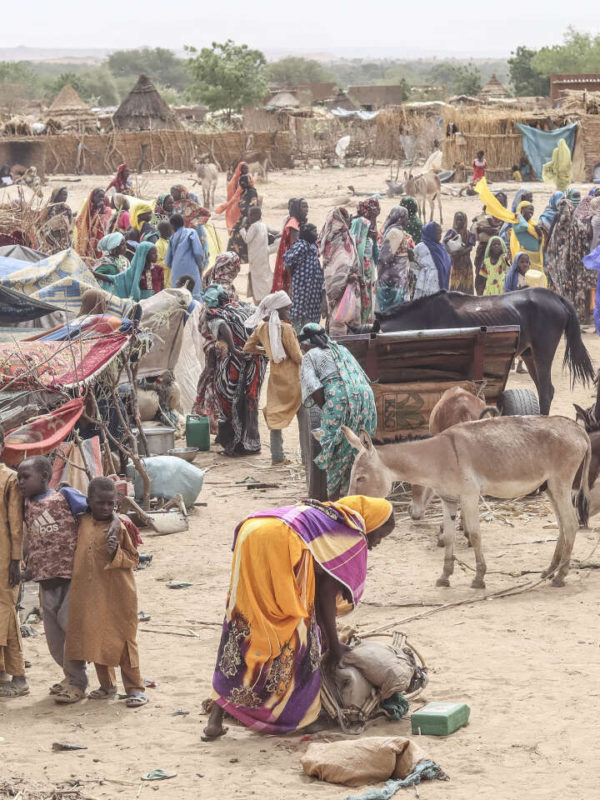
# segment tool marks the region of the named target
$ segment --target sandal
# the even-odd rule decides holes
[[[148,703],[148,698],[143,692],[138,694],[130,695],[129,694],[125,702],[125,705],[130,708],[137,708],[142,706]]]
[[[69,679],[65,677],[63,680],[54,684],[50,687],[49,692],[52,695],[57,695],[61,693],[68,687],[69,683]]]
[[[100,686],[100,687],[92,691],[88,694],[88,698],[92,700],[100,700],[107,699],[111,697],[115,697],[117,694],[117,688],[112,686],[107,688]]]
[[[78,702],[86,697],[86,693],[84,689],[70,684],[68,684],[60,693],[55,696],[55,703],[63,705],[72,704]]]
[[[29,695],[30,691],[28,684],[15,684],[11,682],[9,683],[0,684],[0,697],[11,698],[19,697]]]

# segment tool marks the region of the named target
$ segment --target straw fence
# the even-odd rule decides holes
[[[575,120],[563,112],[552,110],[535,113],[530,112],[488,111],[483,109],[462,111],[449,108],[444,113],[444,131],[448,132],[448,125],[454,124],[459,132],[445,136],[442,144],[444,169],[456,169],[456,180],[462,180],[470,173],[472,161],[479,150],[483,150],[489,166],[488,175],[499,180],[512,177],[512,166],[518,163],[523,154],[522,143],[522,135],[517,129],[515,123],[521,123],[547,131],[564,125]]]
[[[28,161],[22,160],[25,166],[43,164],[45,173],[108,174],[114,172],[120,163],[127,162],[134,170],[144,171],[164,169],[185,171],[193,168],[195,156],[209,152],[222,165],[226,165],[243,157],[249,135],[248,131],[233,131],[205,134],[188,131],[162,131],[116,132],[80,136],[67,134],[54,136],[36,137],[33,142],[14,139],[0,139],[0,153],[23,144],[31,145],[35,142],[35,157]],[[252,149],[269,151],[274,166],[280,168],[292,166],[292,151],[290,134],[285,132],[255,132],[253,136]]]
[[[403,159],[410,162],[420,158],[426,158],[434,149],[434,141],[442,138],[439,123],[440,111],[434,106],[428,109],[412,109],[399,106],[381,111],[376,118],[376,132],[374,149],[379,159]]]

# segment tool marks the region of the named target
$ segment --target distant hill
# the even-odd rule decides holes
[[[8,48],[4,47],[0,48],[0,61],[16,61],[49,62],[71,64],[88,64],[93,65],[101,63],[115,48],[37,48],[22,46]]]

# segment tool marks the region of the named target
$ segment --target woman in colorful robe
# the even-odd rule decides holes
[[[316,404],[321,408],[320,453],[315,460],[315,464],[326,472],[328,498],[335,499],[347,492],[355,453],[340,428],[343,424],[355,432],[364,428],[371,436],[375,434],[377,423],[377,412],[373,393],[369,379],[351,353],[328,336],[322,326],[316,323],[308,323],[303,329],[298,340],[310,348],[303,359],[301,367],[301,384],[303,404],[308,407]]]
[[[453,226],[444,237],[444,244],[448,246],[451,241],[459,240],[460,249],[449,249],[451,261],[451,268],[449,290],[474,295],[474,272],[471,257],[471,252],[476,243],[475,235],[469,231],[467,215],[463,211],[459,211],[454,214]]]
[[[406,231],[409,215],[407,208],[403,206],[394,206],[390,211],[382,232],[382,239],[378,265],[377,296],[378,308],[381,313],[386,313],[402,303],[410,301],[410,274],[409,251],[414,249],[415,243],[411,237]]]
[[[363,285],[363,290],[361,316],[361,324],[367,324],[374,321],[374,294],[377,277],[377,264],[379,256],[377,222],[377,218],[380,213],[380,205],[377,198],[373,197],[358,203],[357,214],[352,221],[350,230],[355,240],[362,269]]]
[[[327,648],[327,662],[335,667],[348,647],[339,642],[336,626],[336,600],[343,597],[354,609],[362,596],[366,579],[367,552],[393,530],[395,523],[391,504],[386,500],[353,495],[334,503],[320,503],[310,500],[292,506],[269,510],[248,517],[235,530],[231,579],[222,634],[213,681],[214,699],[204,738],[209,741],[226,734],[222,719],[226,712],[256,732],[282,734],[302,729],[316,722],[321,710],[320,696],[322,648]]]
[[[361,266],[355,240],[350,231],[350,216],[344,207],[336,207],[329,212],[319,238],[320,255],[323,267],[325,292],[327,299],[330,333],[334,336],[343,335],[348,332],[348,326],[360,325],[362,304],[363,279],[361,273]],[[342,320],[335,319],[339,314],[339,308],[349,286],[355,297],[353,317]]]
[[[102,256],[98,247],[98,243],[107,233],[111,217],[112,216],[110,206],[105,203],[105,191],[97,187],[88,196],[77,216],[75,224],[75,240],[74,245],[77,252],[83,259],[96,260]]]
[[[284,263],[284,257],[287,252],[299,238],[300,232],[307,222],[309,207],[307,201],[302,198],[291,198],[288,202],[289,215],[285,221],[277,252],[273,279],[272,292],[282,290],[289,294],[291,293],[291,276]]]
[[[124,195],[133,195],[132,183],[129,179],[131,173],[130,169],[126,163],[119,164],[119,166],[115,177],[109,184],[106,190],[108,192],[112,189],[117,193]]]
[[[259,454],[261,447],[258,418],[260,393],[268,361],[263,355],[245,355],[243,349],[250,335],[245,325],[246,320],[255,312],[254,306],[244,303],[231,302],[228,293],[220,286],[212,284],[204,293],[205,311],[202,332],[207,340],[214,343],[214,360],[207,359],[206,367],[199,384],[208,385],[212,397],[217,400],[219,413],[218,434],[215,443],[223,446],[225,455],[232,456]]]

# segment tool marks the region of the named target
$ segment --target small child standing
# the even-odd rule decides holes
[[[262,212],[259,206],[250,206],[245,224],[240,228],[240,235],[247,245],[249,269],[249,285],[247,295],[253,297],[256,306],[270,293],[273,279],[273,275],[270,268],[268,242],[268,227],[262,220]]]
[[[0,464],[0,494],[2,501],[0,508],[0,668],[13,678],[8,683],[4,682],[0,683],[0,697],[16,697],[29,694],[29,687],[26,679],[19,620],[16,609],[20,580],[20,563],[22,559],[22,501],[18,486],[16,473],[3,464]],[[4,448],[4,432],[0,427],[0,456]]]
[[[473,171],[472,184],[473,186],[479,182],[485,175],[488,164],[484,156],[484,150],[477,151],[476,157],[473,162]]]
[[[94,663],[100,686],[89,694],[89,699],[106,699],[117,694],[114,667],[120,666],[122,678],[127,695],[126,706],[136,708],[148,703],[140,670],[136,638],[138,621],[137,598],[134,571],[139,559],[137,551],[124,525],[117,531],[106,533],[106,523],[113,518],[116,499],[116,487],[110,478],[95,478],[89,483],[87,500],[90,511],[81,517],[73,571],[66,652],[69,659]]]
[[[52,471],[50,463],[45,457],[37,456],[23,460],[18,468],[17,476],[19,488],[24,499],[24,525],[25,579],[39,582],[45,635],[50,653],[65,675],[62,681],[51,686],[50,691],[58,704],[72,704],[84,698],[87,682],[85,660],[68,660],[65,650],[74,556],[77,544],[78,528],[77,516],[87,510],[87,500],[80,492],[68,487],[56,491],[48,489]],[[120,528],[122,522],[114,515],[108,530],[114,535]]]
[[[156,247],[158,256],[157,263],[163,267],[164,271],[164,288],[166,289],[171,288],[171,268],[166,266],[165,262],[165,258],[171,236],[172,236],[173,230],[169,222],[165,221],[159,223],[158,227],[159,237],[156,243]]]

